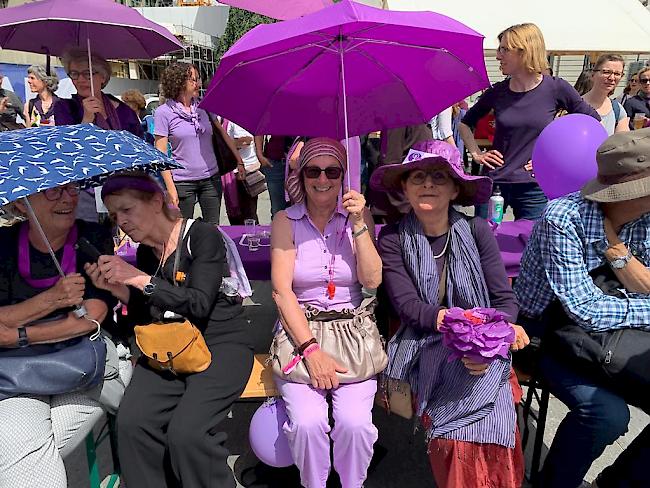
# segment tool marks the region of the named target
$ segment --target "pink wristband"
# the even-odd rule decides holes
[[[321,349],[318,343],[315,343],[306,348],[302,355],[303,359],[305,359],[314,352]]]

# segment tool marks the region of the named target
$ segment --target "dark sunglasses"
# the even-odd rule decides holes
[[[338,166],[330,166],[324,169],[314,166],[308,166],[303,169],[303,173],[306,178],[313,179],[318,179],[323,171],[326,177],[331,180],[335,180],[340,178],[343,172],[342,168]]]
[[[650,83],[650,78],[640,78],[639,81],[640,84],[645,84]]]

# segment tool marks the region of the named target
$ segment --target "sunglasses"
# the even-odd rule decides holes
[[[419,186],[425,183],[428,176],[430,176],[434,185],[438,186],[442,186],[446,184],[451,181],[451,177],[449,173],[445,171],[441,170],[435,170],[427,171],[421,170],[417,170],[412,172],[408,175],[407,180],[411,184]]]
[[[646,84],[650,83],[650,78],[640,78],[639,81],[640,84]]]
[[[46,190],[43,192],[45,197],[48,201],[55,201],[60,199],[62,195],[64,190],[72,197],[78,196],[80,192],[80,186],[77,184],[69,184],[69,185],[51,188]]]
[[[330,166],[323,169],[316,166],[308,166],[303,169],[303,173],[306,178],[312,179],[316,179],[320,177],[321,173],[325,173],[325,176],[330,180],[336,180],[340,178],[343,173],[343,169],[338,166]]]

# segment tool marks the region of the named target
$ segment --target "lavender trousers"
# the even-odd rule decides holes
[[[276,383],[285,403],[289,422],[284,425],[284,431],[287,437],[294,461],[301,473],[301,483],[306,488],[325,488],[331,467],[330,456],[330,436],[333,442],[333,464],[341,480],[342,488],[360,488],[367,477],[367,470],[373,454],[373,445],[377,439],[378,432],[372,421],[372,409],[378,381],[374,378],[358,383],[341,385],[337,388],[330,391],[318,389],[306,384],[287,382],[275,377]],[[333,410],[334,428],[330,429],[327,398],[331,394]]]

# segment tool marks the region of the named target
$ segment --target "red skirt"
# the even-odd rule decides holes
[[[437,438],[431,440],[428,447],[429,457],[436,485],[440,488],[518,488],[523,484],[525,464],[518,427],[515,433],[515,445],[513,449],[494,444],[483,444],[471,442]],[[516,405],[520,402],[523,393],[512,370],[510,380],[513,391],[513,397]]]

